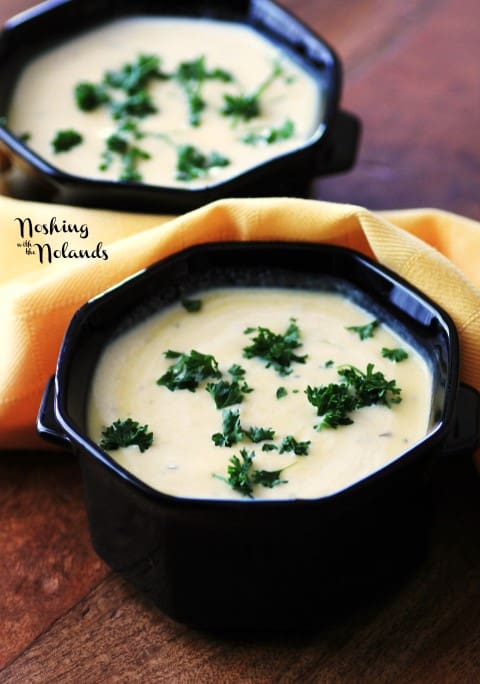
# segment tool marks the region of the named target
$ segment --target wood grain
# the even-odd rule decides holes
[[[427,560],[401,588],[321,630],[306,634],[295,630],[286,638],[263,635],[217,635],[199,632],[173,622],[149,605],[98,559],[90,544],[78,465],[68,453],[0,453],[0,684],[130,682],[202,682],[371,684],[376,683],[468,684],[480,681],[480,482],[467,458],[439,464],[434,474],[432,546]],[[311,0],[284,0],[284,4],[336,47],[345,67],[343,106],[360,115],[363,122],[362,145],[357,165],[348,173],[316,181],[312,189],[314,197],[364,205],[371,209],[434,206],[480,219],[480,90],[478,77],[480,6],[477,0]],[[1,0],[0,21],[32,4],[29,0]]]

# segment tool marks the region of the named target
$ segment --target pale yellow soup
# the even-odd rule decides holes
[[[119,128],[106,105],[89,112],[80,111],[75,102],[74,89],[79,82],[101,83],[106,71],[118,71],[127,63],[134,63],[140,54],[159,56],[161,71],[172,74],[181,62],[188,62],[204,56],[207,69],[223,68],[235,78],[231,84],[209,78],[202,84],[201,95],[205,102],[200,125],[190,126],[187,97],[175,79],[155,80],[147,85],[147,89],[158,111],[136,121],[145,137],[132,141],[151,156],[137,164],[142,181],[149,184],[182,187],[205,186],[235,175],[272,157],[283,154],[307,141],[318,129],[324,107],[323,94],[317,81],[298,63],[277,46],[246,25],[216,20],[167,17],[135,17],[116,20],[72,38],[33,59],[23,70],[16,85],[7,119],[9,127],[18,135],[28,134],[28,145],[53,165],[74,175],[99,179],[118,180],[122,171],[121,159],[117,157],[105,171],[99,168],[105,149],[105,140]],[[281,67],[282,75],[272,81],[260,98],[261,114],[245,122],[221,114],[225,94],[250,94],[268,78],[277,62]],[[208,157],[214,151],[229,159],[229,165],[211,167],[200,178],[179,181],[176,169],[178,150],[181,145],[191,145]],[[260,135],[283,126],[287,120],[293,124],[293,135],[270,144],[261,141],[248,145],[242,140],[246,134]],[[52,144],[56,131],[72,128],[83,136],[83,142],[67,151],[55,153]],[[109,91],[118,100],[122,98],[122,91]]]
[[[136,444],[109,452],[111,456],[134,475],[160,491],[182,497],[252,500],[236,491],[225,480],[230,459],[244,448],[253,455],[253,468],[273,471],[285,468],[280,477],[288,481],[272,488],[256,485],[253,489],[254,499],[315,498],[334,493],[362,479],[393,460],[425,436],[429,428],[432,382],[430,369],[419,353],[383,323],[376,328],[373,337],[364,340],[346,327],[368,324],[373,316],[339,293],[269,288],[229,288],[201,292],[202,309],[191,314],[180,304],[173,305],[131,329],[110,343],[100,360],[93,379],[88,418],[90,436],[99,444],[103,429],[118,419],[133,418],[154,433],[153,445],[142,453]],[[262,451],[262,443],[255,444],[245,438],[231,447],[214,445],[212,435],[222,431],[222,410],[218,409],[204,382],[195,392],[169,389],[156,383],[174,361],[163,356],[168,349],[190,354],[192,349],[215,356],[223,379],[230,379],[228,369],[235,363],[244,367],[246,383],[254,390],[244,395],[244,401],[228,409],[238,410],[242,427],[267,427],[275,430],[274,444],[279,445],[284,437],[291,434],[298,442],[310,441],[308,455]],[[357,409],[350,414],[354,424],[316,430],[319,418],[305,395],[306,388],[340,382],[337,368],[343,364],[351,364],[364,371],[369,362],[400,388],[402,401],[389,407],[378,405]],[[295,353],[308,356],[305,363],[291,363],[291,374],[283,376],[259,358],[244,358],[243,349],[250,344],[255,333],[245,334],[246,329],[261,326],[283,335],[293,317],[298,327],[302,345]],[[405,349],[409,357],[397,364],[382,356],[382,347]],[[277,399],[278,387],[284,387],[288,394]]]

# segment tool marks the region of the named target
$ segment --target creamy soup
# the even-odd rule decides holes
[[[116,338],[105,350],[94,375],[89,408],[89,429],[92,439],[100,444],[116,421],[134,420],[152,442],[141,450],[137,443],[109,450],[112,457],[143,481],[168,494],[199,498],[273,499],[313,498],[331,494],[361,479],[385,465],[426,435],[429,425],[432,384],[431,373],[423,358],[403,339],[369,313],[338,293],[262,288],[230,288],[201,292],[193,302],[171,306]],[[347,375],[356,367],[359,376],[366,375],[370,363],[370,375],[389,384],[388,404],[355,405],[343,414],[346,424],[335,425],[335,412],[323,412],[309,399],[334,391],[331,387],[348,386]],[[196,389],[172,387],[171,379],[187,381],[188,372],[173,374],[172,365],[182,366],[181,360],[193,359],[192,351],[215,359],[217,376],[200,378]],[[287,345],[287,358],[258,356],[263,341],[271,351],[273,338]],[[221,385],[231,388],[236,379],[238,392],[229,406],[216,405]],[[237,487],[240,471],[247,473],[247,487]],[[202,307],[197,311],[188,311],[195,303]],[[356,391],[351,384],[348,392],[353,396]]]
[[[142,181],[150,184],[183,187],[205,186],[232,176],[273,156],[281,155],[301,145],[315,133],[321,120],[323,101],[320,85],[295,59],[246,25],[214,20],[147,17],[138,16],[114,21],[73,38],[36,57],[23,71],[14,92],[7,120],[12,131],[27,140],[30,147],[56,167],[75,175],[112,180]]]

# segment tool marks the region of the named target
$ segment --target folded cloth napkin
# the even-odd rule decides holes
[[[2,247],[0,251],[0,326],[2,337],[0,361],[0,448],[46,448],[46,444],[37,437],[35,429],[36,416],[47,379],[54,373],[56,360],[65,330],[74,311],[91,297],[159,259],[193,244],[211,241],[240,240],[291,240],[330,243],[353,248],[379,261],[409,281],[439,303],[454,319],[461,338],[461,379],[480,390],[480,224],[467,218],[437,210],[419,209],[373,213],[359,206],[290,198],[230,199],[218,201],[178,217],[133,214],[23,201],[0,196]]]

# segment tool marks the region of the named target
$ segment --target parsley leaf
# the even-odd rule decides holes
[[[223,167],[230,164],[230,160],[222,155],[215,151],[211,152],[208,156],[192,145],[187,144],[185,145],[179,145],[177,149],[177,163],[176,168],[177,172],[176,176],[177,180],[190,181],[206,175],[211,168],[218,167]]]
[[[317,408],[317,415],[322,417],[322,421],[315,426],[316,431],[324,427],[336,428],[340,425],[348,425],[354,421],[347,415],[356,408],[356,403],[355,397],[351,393],[347,385],[330,383],[329,385],[316,387],[307,386],[306,392],[308,400],[313,406]]]
[[[142,453],[153,444],[153,432],[147,432],[149,425],[140,426],[138,422],[128,418],[124,420],[118,419],[109,426],[105,427],[102,432],[102,439],[100,443],[101,448],[111,451],[122,447],[126,447],[132,445],[137,445]]]
[[[59,153],[68,151],[83,142],[83,136],[77,131],[73,129],[64,129],[57,132],[51,143],[52,146],[55,153]]]
[[[286,388],[282,386],[281,386],[277,388],[276,393],[276,398],[279,399],[284,398],[286,395],[287,397],[288,392]]]
[[[239,381],[245,378],[246,372],[244,368],[235,362],[228,370],[229,374],[231,375],[233,380],[235,380]]]
[[[228,447],[234,445],[243,438],[243,431],[240,424],[239,410],[224,409],[222,413],[222,428],[223,432],[212,435],[212,440],[216,446],[224,446]]]
[[[364,325],[354,326],[349,326],[345,329],[358,334],[361,340],[373,337],[374,332],[376,328],[381,324],[376,318],[370,322]]]
[[[268,488],[272,488],[288,481],[280,480],[281,470],[271,471],[253,469],[253,460],[255,456],[254,452],[248,453],[246,449],[241,449],[240,454],[240,458],[234,454],[230,459],[227,471],[228,478],[214,473],[214,476],[230,485],[233,489],[250,498],[253,498],[253,489],[254,485],[260,485]]]
[[[224,408],[243,401],[245,391],[250,391],[246,383],[242,386],[235,380],[231,382],[224,380],[219,380],[218,382],[207,384],[206,389],[212,396],[215,402],[217,408]]]
[[[205,64],[205,57],[202,56],[194,60],[180,63],[173,75],[186,94],[189,111],[189,121],[190,125],[195,127],[200,125],[201,121],[200,113],[205,109],[206,104],[202,96],[201,91],[202,85],[205,80],[212,79],[220,80],[224,82],[228,82],[233,80],[232,75],[228,72],[219,68],[208,70]]]
[[[301,346],[299,329],[296,323],[295,319],[291,319],[290,324],[284,334],[277,334],[266,328],[260,326],[256,328],[248,328],[244,331],[247,335],[257,331],[257,335],[253,339],[253,343],[243,349],[243,355],[247,358],[259,357],[267,361],[266,368],[272,366],[282,376],[288,375],[291,371],[290,366],[292,362],[305,363],[307,355],[299,356],[292,351]]]
[[[92,111],[101,105],[111,101],[104,87],[100,85],[85,81],[79,83],[75,86],[74,93],[75,99],[77,106],[83,112]]]
[[[252,483],[260,485],[268,488],[272,488],[281,484],[287,483],[287,480],[280,479],[282,469],[274,471],[260,470],[253,470],[252,475]]]
[[[187,312],[194,313],[200,311],[202,307],[202,300],[185,298],[180,301],[182,305]]]
[[[273,440],[275,437],[275,430],[271,428],[252,427],[245,431],[245,435],[254,443],[258,443],[262,441],[269,440]]]
[[[292,435],[288,435],[282,439],[280,447],[279,453],[292,452],[296,455],[308,455],[309,447],[311,443],[308,439],[308,441],[298,442]]]
[[[235,120],[242,119],[246,121],[260,115],[261,111],[260,102],[260,97],[276,78],[283,74],[283,69],[279,63],[276,61],[270,74],[252,93],[235,95],[229,94],[224,94],[224,105],[221,112],[224,116],[232,116]]]
[[[383,347],[381,350],[382,357],[386,358],[394,362],[400,362],[408,358],[408,353],[404,349],[400,348],[395,348],[391,349]]]
[[[172,391],[179,389],[187,389],[192,392],[195,391],[201,381],[210,378],[218,378],[222,375],[218,369],[218,364],[216,360],[212,355],[204,354],[195,350],[191,350],[190,354],[186,354],[170,350],[164,353],[166,358],[176,358],[177,360],[157,381],[158,385],[165,386]]]
[[[374,365],[370,363],[364,372],[351,365],[342,367],[337,370],[342,379],[341,384],[332,384],[313,388],[309,386],[306,391],[308,401],[317,408],[317,415],[322,417],[322,421],[315,426],[315,430],[320,430],[324,427],[336,428],[340,425],[347,425],[353,422],[349,415],[354,410],[375,404],[382,404],[389,407],[393,403],[399,403],[401,399],[400,395],[401,389],[397,387],[395,380],[387,380],[381,371],[374,371]]]
[[[121,67],[118,71],[107,71],[104,76],[104,84],[115,89],[120,89],[129,95],[139,94],[144,89],[152,79],[165,79],[169,77],[160,70],[160,61],[157,56],[140,54],[135,62],[127,63]]]
[[[399,403],[401,399],[400,395],[401,389],[397,387],[395,380],[387,380],[382,372],[378,371],[374,371],[374,364],[368,363],[365,373],[352,365],[344,367],[338,369],[338,373],[351,388],[355,391],[356,407],[359,408],[379,403],[388,406],[392,403]]]
[[[248,131],[241,139],[241,141],[247,144],[256,145],[261,143],[270,145],[280,140],[285,140],[291,138],[294,133],[294,123],[289,119],[287,119],[282,126],[277,128],[273,127],[263,129],[259,131]]]

